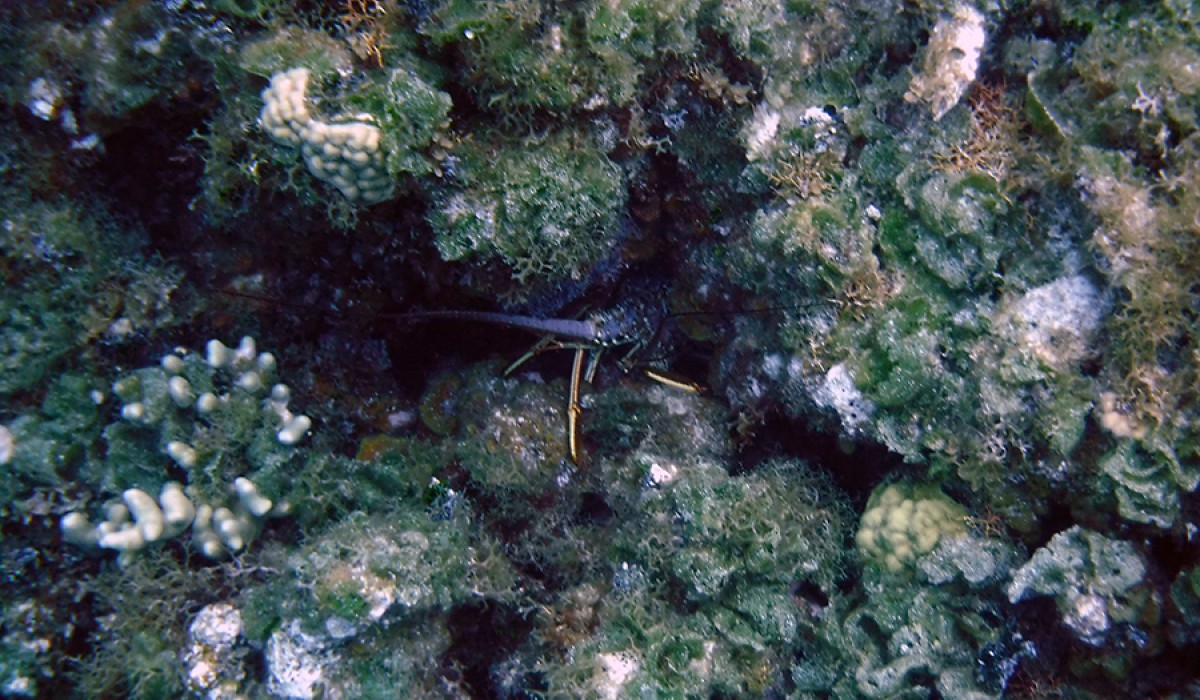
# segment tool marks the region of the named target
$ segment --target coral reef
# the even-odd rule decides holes
[[[1200,640],[1200,327],[1200,14],[1186,2],[787,0],[392,0],[100,1],[0,4],[0,476],[0,695],[7,697],[815,698],[1186,697],[1197,695]]]

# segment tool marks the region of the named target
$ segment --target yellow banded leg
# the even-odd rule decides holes
[[[584,357],[587,349],[581,347],[576,347],[570,383],[567,411],[568,423],[567,427],[569,452],[572,462],[578,464],[579,460],[579,421],[582,414],[582,409],[580,403],[580,386],[583,373]]]
[[[642,370],[647,377],[651,379],[673,388],[691,393],[703,394],[705,390],[703,386],[680,375],[673,373],[653,368],[645,367]]]

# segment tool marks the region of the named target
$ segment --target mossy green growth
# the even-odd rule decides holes
[[[645,495],[643,512],[615,542],[621,560],[637,561],[669,579],[689,600],[699,603],[707,601],[744,605],[754,586],[771,586],[777,591],[802,580],[830,592],[844,567],[845,541],[851,521],[844,500],[823,477],[800,462],[772,462],[744,475],[730,478],[720,466],[703,463],[690,466]]]
[[[184,647],[187,625],[199,602],[211,601],[218,587],[216,571],[211,568],[189,567],[172,554],[160,549],[150,549],[124,567],[105,567],[80,581],[79,585],[93,602],[94,608],[107,621],[84,629],[91,652],[70,670],[77,692],[82,697],[123,697],[167,700],[186,696],[185,671],[179,650]]]
[[[699,0],[627,0],[619,3],[596,3],[586,10],[586,26],[587,42],[593,55],[604,66],[603,73],[611,77],[613,84],[610,90],[614,96],[613,105],[623,104],[622,98],[632,97],[632,90],[649,60],[660,55],[689,55],[696,44],[695,27],[702,4]],[[622,80],[628,82],[624,88],[618,88],[615,83]]]
[[[788,19],[787,4],[773,0],[736,0],[717,4],[715,26],[727,35],[731,44],[740,55],[761,64],[771,63],[780,47],[776,47],[776,32],[786,24]]]
[[[804,611],[790,590],[781,585],[740,585],[717,606],[704,606],[706,614],[727,638],[735,640],[743,647],[760,651],[794,643],[799,626],[799,620]]]
[[[134,634],[129,653],[122,661],[129,675],[128,680],[132,697],[148,699],[164,700],[180,697],[185,690],[176,649],[170,639],[164,639],[153,631],[142,631]]]
[[[214,7],[217,11],[243,19],[257,20],[262,19],[269,13],[280,8],[285,3],[280,0],[215,0]]]
[[[521,514],[518,519],[535,518],[542,498],[549,492],[557,491],[556,477],[567,458],[565,404],[567,389],[565,382],[537,383],[501,376],[504,367],[496,361],[475,365],[457,373],[452,394],[443,396],[443,379],[435,380],[429,389],[439,400],[424,399],[423,404],[437,404],[422,413],[434,420],[454,426],[454,432],[447,434],[453,444],[449,451],[468,471],[475,486],[489,497],[499,499],[502,505],[495,509],[500,514]]]
[[[733,281],[773,305],[802,308],[823,297],[838,294],[845,283],[859,271],[869,269],[876,264],[871,249],[873,232],[855,221],[858,217],[853,202],[836,197],[815,197],[759,210],[750,225],[749,236],[732,248],[725,261]]]
[[[993,179],[983,174],[961,174],[935,173],[927,177],[911,181],[902,174],[900,184],[923,225],[912,230],[915,236],[912,246],[925,268],[952,289],[963,289],[993,283],[992,278],[1001,257],[1015,239],[1003,224],[1009,209],[1009,204]]]
[[[98,382],[80,374],[64,374],[56,379],[45,396],[40,409],[20,415],[0,429],[7,430],[12,451],[0,467],[0,503],[9,503],[29,489],[36,486],[57,487],[76,477],[78,468],[85,463],[92,446],[99,435],[99,407],[96,400],[101,394],[97,389]]]
[[[384,76],[375,77],[346,95],[343,107],[346,111],[370,114],[383,133],[381,148],[385,151],[388,174],[394,178],[420,176],[433,172],[437,164],[426,153],[438,132],[447,125],[448,117],[452,104],[449,94],[435,88],[416,68],[402,65],[388,70]]]
[[[120,228],[99,209],[83,210],[62,204],[29,200],[15,189],[0,199],[0,215],[6,223],[0,230],[0,316],[5,320],[0,329],[0,397],[11,397],[22,392],[39,392],[54,369],[75,354],[82,354],[90,343],[105,335],[114,342],[176,323],[168,298],[179,282],[179,272],[159,262],[147,260],[136,252],[145,244],[144,235],[135,228]]]
[[[622,172],[597,146],[581,134],[556,133],[544,138],[507,143],[465,145],[457,151],[462,160],[456,171],[460,182],[437,193],[428,218],[436,235],[436,245],[444,260],[475,260],[476,264],[501,263],[518,282],[552,283],[585,276],[594,265],[613,253],[619,236],[618,218],[627,199]]]
[[[437,413],[456,427],[445,439],[447,462],[459,465],[469,479],[460,488],[487,506],[479,511],[480,520],[494,531],[506,533],[506,554],[516,561],[532,563],[551,577],[568,579],[595,565],[595,554],[578,538],[562,538],[562,528],[568,525],[582,534],[591,530],[576,520],[589,482],[579,474],[568,453],[566,409],[568,387],[564,376],[547,383],[531,381],[526,377],[502,377],[503,364],[490,361],[461,370],[462,385],[438,404]],[[426,481],[430,509],[452,508],[462,498],[445,483]],[[438,381],[431,391],[441,393]]]
[[[723,462],[732,452],[727,431],[726,416],[720,405],[709,398],[646,379],[637,383],[629,382],[605,387],[588,396],[581,432],[589,457],[604,462],[595,468],[611,475],[605,477],[613,496],[620,486],[642,487],[652,460],[659,455],[664,460]]]
[[[628,697],[761,697],[778,675],[778,659],[752,634],[743,634],[750,627],[732,611],[724,608],[712,615],[703,612],[683,613],[671,610],[657,596],[642,594],[617,597],[603,612],[604,619],[591,636],[572,648],[568,657],[547,667],[548,696],[605,698]]]
[[[243,621],[243,635],[249,640],[259,643],[263,642],[279,627],[285,616],[294,611],[294,591],[291,581],[282,577],[276,577],[259,585],[250,587],[242,591],[238,599],[237,606]]]
[[[944,389],[943,384],[949,384],[953,392],[942,392],[943,398],[946,394],[957,395],[962,393],[961,378],[929,362],[929,358],[936,356],[941,341],[940,334],[929,328],[919,328],[910,333],[896,334],[886,333],[887,339],[896,341],[881,343],[890,347],[883,372],[876,371],[864,377],[869,388],[869,396],[879,405],[891,408],[900,408],[932,388]]]
[[[1176,629],[1177,645],[1182,646],[1187,643],[1194,643],[1200,635],[1200,566],[1195,566],[1180,572],[1172,584],[1170,590],[1170,596],[1179,612],[1181,620]]]
[[[691,22],[701,4],[695,0],[635,0],[619,3],[583,3],[576,5],[554,5],[528,0],[503,4],[479,3],[468,0],[449,0],[436,9],[420,29],[438,45],[454,45],[465,59],[463,81],[473,86],[482,109],[546,109],[555,111],[588,110],[627,105],[636,99],[644,72],[655,69],[659,56],[691,54],[695,40]]]
[[[480,101],[486,106],[516,107],[533,106],[564,110],[580,105],[595,92],[586,64],[586,49],[580,44],[574,16],[546,11],[540,2],[519,2],[504,10],[496,6],[463,0],[453,0],[436,15],[440,25],[434,32],[434,39],[452,38],[457,41],[467,59],[468,81],[479,85]]]
[[[341,73],[349,73],[354,67],[354,56],[344,43],[320,31],[293,26],[286,26],[245,43],[234,57],[237,70],[267,79],[279,72],[299,67],[308,68],[315,79],[331,78]],[[234,67],[224,62],[218,62],[218,79],[232,80]],[[258,98],[258,92],[254,91],[246,97]]]
[[[793,661],[792,676],[799,686],[813,694],[841,699],[864,698],[927,697],[932,685],[942,697],[977,698],[998,697],[994,690],[983,687],[978,675],[980,652],[1003,635],[995,620],[996,601],[985,592],[964,591],[946,587],[932,587],[890,577],[881,581],[882,571],[866,571],[862,587],[867,596],[835,599],[819,623],[812,626],[813,638],[808,650]]]
[[[1139,159],[1160,157],[1169,140],[1182,140],[1200,128],[1197,110],[1200,105],[1200,77],[1194,68],[1200,60],[1197,42],[1200,38],[1196,9],[1185,3],[1163,2],[1134,8],[1110,9],[1108,21],[1097,21],[1073,55],[1072,66],[1080,80],[1061,92],[1062,108],[1078,120],[1082,127],[1080,136],[1094,145],[1138,151]],[[1115,16],[1117,12],[1126,13],[1126,17]]]
[[[912,156],[905,154],[890,132],[884,132],[883,137],[866,144],[859,157],[858,170],[866,184],[877,187],[889,186],[896,181]]]
[[[972,364],[964,353],[943,352],[947,349],[962,349],[982,332],[982,319],[976,314],[965,314],[955,317],[946,301],[936,296],[905,294],[876,312],[869,323],[843,324],[833,336],[835,347],[847,354],[856,385],[866,397],[885,410],[877,418],[874,429],[890,448],[912,460],[922,460],[926,447],[946,441],[955,445],[959,440],[954,431],[973,416],[977,394],[972,394],[967,368]],[[937,416],[944,419],[922,425],[910,419],[915,414]]]
[[[442,518],[440,512],[428,513],[418,504],[406,504],[381,516],[353,515],[312,540],[289,558],[288,569],[295,585],[310,593],[299,596],[285,615],[321,623],[333,615],[354,624],[370,624],[396,618],[415,619],[424,614],[443,612],[476,596],[500,597],[515,583],[514,573],[488,537],[475,531],[465,503],[452,517]]]
[[[347,688],[347,694],[364,698],[404,697],[413,700],[434,700],[444,697],[445,678],[440,675],[443,661],[454,642],[441,619],[433,618],[389,630],[387,634],[372,640],[369,654],[354,655],[346,660],[341,673],[330,685]]]
[[[179,27],[179,14],[153,2],[120,7],[120,11],[90,12],[86,22],[81,14],[71,21],[61,20],[40,25],[27,39],[18,57],[24,62],[21,78],[12,73],[12,84],[25,84],[40,75],[73,91],[69,134],[110,133],[129,126],[140,110],[156,103],[166,111],[180,89],[200,68],[219,41],[214,31],[204,38],[201,32]]]
[[[257,474],[255,481],[264,492],[275,494],[290,504],[289,517],[305,530],[311,532],[355,512],[374,514],[394,509],[399,501],[419,503],[431,480],[448,458],[444,447],[417,438],[376,435],[362,439],[355,459],[315,449],[309,450],[301,466]]]

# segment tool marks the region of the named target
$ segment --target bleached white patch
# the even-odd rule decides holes
[[[1108,309],[1107,304],[1094,284],[1085,277],[1077,275],[1059,279],[1031,290],[1013,304],[1013,316],[1017,331],[1017,340],[1021,346],[1046,364],[1056,367],[1079,361],[1087,354]]]
[[[633,653],[627,651],[601,654],[597,656],[596,696],[605,700],[617,700],[625,696],[623,691],[626,684],[640,669],[640,663]]]
[[[746,159],[751,162],[767,158],[772,150],[776,134],[782,118],[780,113],[761,103],[756,109],[753,117],[746,127]]]
[[[976,78],[980,57],[986,41],[985,17],[977,10],[967,5],[959,5],[953,9],[949,16],[943,17],[935,26],[927,46],[921,73],[914,76],[904,97],[907,102],[924,102],[928,104],[936,122],[957,104]]]
[[[851,372],[843,362],[831,367],[826,374],[823,382],[813,393],[813,400],[820,406],[833,409],[839,416],[845,429],[851,433],[856,432],[862,424],[870,418],[875,409],[874,404],[863,396],[856,386]]]
[[[14,437],[8,426],[0,425],[0,466],[7,464],[14,457],[16,445]]]
[[[33,114],[40,119],[48,121],[53,119],[57,112],[59,104],[62,98],[62,88],[43,77],[38,77],[31,82],[27,90],[26,105]]]

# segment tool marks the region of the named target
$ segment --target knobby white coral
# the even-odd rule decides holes
[[[381,202],[393,196],[394,186],[387,174],[381,147],[382,133],[369,114],[338,117],[328,122],[318,119],[309,108],[307,93],[310,71],[305,68],[295,68],[274,75],[262,95],[264,105],[260,115],[260,124],[271,138],[282,145],[299,146],[307,169],[318,179],[334,186],[349,200],[369,204]]]

